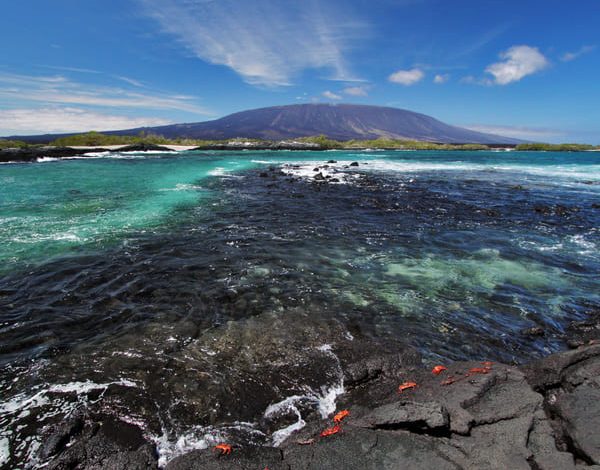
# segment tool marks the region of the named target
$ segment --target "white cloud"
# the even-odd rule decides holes
[[[171,122],[163,119],[143,117],[131,117],[100,113],[78,108],[64,107],[46,107],[34,109],[9,109],[0,111],[0,135],[82,132],[92,130],[103,131],[162,125],[168,124]]]
[[[485,71],[494,77],[492,83],[500,85],[506,85],[510,83],[518,81],[527,76],[538,72],[549,66],[549,62],[546,58],[537,48],[524,45],[514,46],[499,55],[502,61],[489,65]]]
[[[339,95],[332,92],[328,90],[328,91],[323,92],[322,95],[326,98],[332,100],[342,100],[342,96]]]
[[[435,84],[443,84],[447,82],[450,78],[450,75],[448,74],[437,74],[436,76],[435,74],[434,80],[433,80]]]
[[[356,86],[354,87],[348,87],[343,90],[343,94],[344,93],[351,96],[368,96],[368,87],[366,86]]]
[[[284,2],[274,2],[270,0],[221,0],[217,1],[197,0],[137,0],[143,5],[145,13],[157,20],[165,32],[172,35],[197,57],[210,63],[227,66],[243,77],[249,84],[273,86],[289,85],[297,74],[306,69],[327,69],[332,72],[331,79],[350,80],[354,79],[347,66],[344,55],[345,49],[365,26],[348,15],[348,5],[339,0],[327,2],[316,0],[291,0]]]
[[[79,73],[92,74],[102,74],[102,72],[95,70],[91,69],[74,67],[60,66],[40,65],[40,67],[57,70],[64,71]]]
[[[567,52],[561,56],[561,61],[565,62],[569,62],[574,60],[578,58],[583,55],[587,54],[595,50],[597,46],[593,45],[585,45],[587,46],[582,46],[579,50],[572,52]]]
[[[69,80],[63,76],[34,76],[0,73],[0,99],[6,103],[21,104],[25,102],[35,102],[49,104],[84,105],[88,106],[171,110],[184,111],[204,115],[213,114],[205,108],[197,104],[197,98],[190,96],[162,93],[144,93],[129,90],[118,87],[107,87],[85,84]]]
[[[394,73],[389,76],[389,81],[395,83],[401,84],[407,86],[413,85],[417,83],[422,80],[425,76],[424,72],[418,68],[414,68],[410,70],[400,70]]]
[[[142,88],[146,88],[145,84],[139,80],[124,76],[116,75],[113,77],[131,85],[135,87]]]
[[[108,76],[114,79],[127,83],[132,86],[142,88],[146,88],[144,83],[136,79],[120,75],[109,74],[96,70],[83,68],[62,66],[40,65],[39,67],[56,70],[70,72],[85,74],[92,74],[99,75]]]
[[[470,126],[462,126],[468,129],[479,132],[495,134],[510,137],[527,140],[541,140],[559,137],[565,135],[565,133],[559,130],[553,129],[545,129],[516,126],[484,125],[474,125]]]

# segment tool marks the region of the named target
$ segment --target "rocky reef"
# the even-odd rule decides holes
[[[82,150],[69,147],[28,147],[24,148],[4,149],[0,150],[0,163],[13,162],[34,162],[42,158],[67,158],[82,155],[83,151]],[[100,148],[95,148],[93,149],[85,150],[85,152],[101,152],[106,151],[106,149]]]
[[[18,148],[0,149],[0,163],[15,162],[34,162],[44,158],[60,159],[81,156],[85,153],[107,152],[109,150],[105,148],[86,148],[85,150],[73,147],[58,147],[49,146],[45,147],[30,147]],[[172,150],[166,147],[148,144],[136,144],[118,148],[118,152],[160,151],[170,152]]]

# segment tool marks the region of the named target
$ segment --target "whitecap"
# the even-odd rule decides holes
[[[264,414],[264,418],[270,418],[275,416],[278,414],[283,414],[287,412],[291,412],[295,414],[297,418],[295,422],[287,426],[272,433],[271,438],[272,444],[275,448],[283,443],[293,433],[300,430],[306,426],[306,423],[303,419],[300,411],[298,408],[298,404],[302,402],[309,402],[318,403],[318,397],[311,395],[295,395],[273,404],[269,405]]]
[[[10,457],[10,451],[9,442],[8,438],[0,437],[0,466],[4,465],[5,464],[9,461]]]
[[[176,436],[174,440],[165,430],[161,436],[151,437],[156,446],[158,457],[158,464],[159,468],[165,468],[169,461],[179,456],[190,452],[194,450],[199,450],[206,449],[219,443],[228,441],[229,430],[240,430],[247,434],[254,434],[262,438],[265,434],[255,429],[255,423],[239,422],[235,422],[229,425],[222,426],[218,428],[210,426],[204,427],[198,426],[183,434]]]
[[[567,241],[575,246],[579,255],[587,256],[588,255],[594,255],[598,254],[598,249],[595,243],[587,239],[584,234],[577,234],[579,235],[574,235],[567,238]]]
[[[226,174],[226,170],[225,169],[221,167],[218,167],[208,172],[209,175],[212,176],[223,176]]]
[[[89,157],[102,157],[110,155],[113,152],[109,151],[104,151],[102,152],[88,152],[83,154],[84,156]]]
[[[0,404],[0,413],[3,414],[27,410],[47,405],[51,402],[47,394],[54,393],[60,393],[64,394],[68,393],[85,394],[95,390],[105,390],[111,385],[118,385],[128,387],[136,387],[135,382],[124,379],[117,381],[99,384],[91,381],[79,382],[73,382],[65,384],[56,384],[41,390],[30,396],[24,394],[20,394],[7,401]]]
[[[339,161],[335,164],[327,164],[328,168],[323,168],[323,161],[310,161],[312,162],[288,163],[283,166],[282,170],[286,175],[308,180],[314,180],[316,175],[321,174],[327,181],[335,178],[339,181],[328,181],[329,184],[347,184],[360,175],[354,173],[347,168],[342,168],[351,164],[351,161],[343,162]],[[315,167],[319,170],[314,171]]]
[[[181,184],[177,184],[174,188],[165,188],[159,190],[161,191],[192,191],[205,189],[201,186],[192,184],[187,184],[179,183]]]

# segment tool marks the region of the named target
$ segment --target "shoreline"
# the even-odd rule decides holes
[[[439,152],[476,151],[503,152],[519,152],[513,148],[507,147],[498,147],[483,149],[464,149],[460,148],[444,149],[419,149],[391,147],[387,148],[353,147],[329,148],[313,144],[297,143],[276,143],[272,145],[229,145],[223,144],[203,146],[165,145],[149,145],[145,144],[133,145],[112,145],[99,147],[87,146],[78,146],[60,147],[50,146],[0,149],[0,163],[32,163],[44,158],[61,159],[66,159],[74,157],[85,157],[89,153],[114,152],[167,152],[182,153],[194,151],[313,151],[318,152],[341,151],[372,152],[385,151],[409,152],[416,151]],[[586,152],[598,152],[598,150],[586,150]],[[546,150],[536,150],[541,153]]]
[[[89,153],[114,152],[145,152],[145,151],[182,153],[192,151],[314,151],[318,152],[337,151],[376,152],[381,151],[412,152],[410,151],[445,152],[471,151],[506,152],[600,152],[600,149],[545,148],[518,149],[516,145],[435,144],[423,147],[399,146],[385,147],[355,146],[331,145],[307,141],[253,141],[235,140],[227,142],[218,142],[202,145],[151,144],[147,143],[94,146],[31,146],[0,149],[0,164],[34,162],[44,158],[61,159],[76,157],[84,157]]]
[[[101,463],[109,468],[165,468],[169,470],[216,469],[310,469],[333,468],[391,469],[403,467],[417,469],[488,468],[581,469],[600,464],[600,446],[593,435],[600,423],[600,401],[597,386],[600,382],[600,345],[595,339],[576,349],[555,353],[522,366],[473,361],[448,363],[439,375],[432,373],[411,347],[395,349],[357,339],[353,343],[337,344],[330,350],[339,357],[343,375],[343,393],[337,397],[337,408],[326,418],[312,418],[300,426],[291,423],[287,436],[279,446],[238,446],[234,444],[231,455],[218,455],[209,440],[203,448],[182,453],[167,462],[159,459],[156,443],[148,439],[140,427],[111,417],[110,413],[98,414],[77,413],[51,432],[42,452],[50,458],[48,468],[92,467]],[[333,428],[332,414],[346,408],[350,413],[337,428]],[[296,408],[283,409],[283,421]],[[402,382],[409,385],[399,393],[398,387]],[[322,432],[332,428],[332,434],[324,437]]]

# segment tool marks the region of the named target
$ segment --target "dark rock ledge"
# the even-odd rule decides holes
[[[109,150],[105,148],[88,148],[84,149],[69,147],[34,147],[7,149],[0,150],[0,163],[15,162],[34,162],[41,158],[67,158],[77,156],[81,156],[86,153],[97,152],[104,152]],[[137,144],[119,147],[117,152],[152,151],[160,151],[171,152],[172,150],[166,147],[146,144]]]
[[[340,469],[512,469],[557,470],[600,468],[600,345],[591,343],[580,348],[556,354],[522,367],[493,364],[487,373],[469,373],[470,369],[485,367],[479,362],[462,362],[447,364],[448,370],[437,376],[418,363],[418,355],[408,349],[394,353],[374,349],[368,356],[360,346],[357,356],[347,349],[338,351],[345,375],[346,393],[338,399],[338,409],[348,408],[351,414],[343,423],[341,433],[325,438],[318,437],[321,431],[332,425],[331,421],[314,421],[292,436],[280,447],[235,447],[230,455],[218,456],[211,449],[194,451],[173,460],[167,465],[167,470],[218,469],[278,470],[335,468]],[[136,426],[105,417],[78,417],[54,430],[46,441],[43,451],[51,461],[47,468],[126,469],[157,468],[156,452]],[[398,394],[398,384],[413,380],[418,386]]]
[[[39,147],[34,148],[12,149],[6,149],[0,150],[0,162],[4,163],[9,162],[34,162],[41,158],[67,158],[81,155],[88,152],[102,152],[107,150],[103,148],[98,148],[82,150],[69,147]]]

